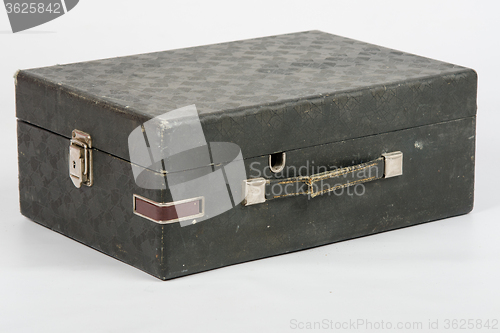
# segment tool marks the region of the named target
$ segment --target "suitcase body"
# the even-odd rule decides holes
[[[467,213],[473,208],[477,76],[473,70],[316,31],[306,32],[178,50],[21,71],[16,75],[16,101],[18,124],[20,207],[22,214],[43,225],[164,280],[207,270]],[[371,168],[378,168],[374,176],[360,173]],[[397,152],[397,162],[392,162],[390,152]],[[401,169],[392,175],[391,165]]]

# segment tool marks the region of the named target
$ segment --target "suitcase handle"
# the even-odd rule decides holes
[[[246,206],[252,205],[275,199],[301,195],[307,195],[313,198],[322,194],[352,186],[384,178],[389,178],[402,175],[403,153],[399,151],[387,153],[376,159],[369,162],[308,176],[293,177],[284,179],[274,179],[256,178],[245,180],[243,192],[244,196],[243,205]]]

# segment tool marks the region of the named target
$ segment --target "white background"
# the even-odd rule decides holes
[[[500,319],[500,221],[499,184],[500,90],[499,7],[495,1],[250,1],[109,1],[83,0],[69,13],[53,21],[25,32],[12,35],[5,10],[0,7],[0,185],[0,332],[268,332],[311,331],[295,329],[292,320],[299,322],[330,320],[337,322],[362,319],[375,323],[421,321],[426,332],[429,320],[437,320],[443,332],[446,319]],[[233,266],[164,282],[36,224],[20,215],[18,201],[15,108],[13,75],[17,69],[22,69],[193,46],[316,29],[436,59],[474,68],[479,74],[475,210],[468,215],[263,260]]]

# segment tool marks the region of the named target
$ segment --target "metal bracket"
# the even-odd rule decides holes
[[[192,220],[191,225],[196,223],[196,218],[203,217],[205,214],[205,199],[203,196],[199,197],[181,200],[173,202],[163,203],[159,203],[141,196],[133,194],[133,210],[134,214],[160,224],[168,224],[188,220]]]
[[[80,188],[82,184],[88,186],[92,186],[93,182],[92,153],[92,140],[90,135],[84,132],[75,129],[72,132],[72,139],[70,140],[69,153],[69,176],[76,188]]]
[[[265,186],[267,182],[265,178],[256,178],[252,179],[244,180],[243,185],[243,190],[244,196],[243,205],[246,206],[260,203],[264,203],[266,201],[265,194]]]
[[[400,151],[396,151],[391,153],[381,154],[384,158],[385,162],[384,173],[384,178],[389,178],[399,176],[403,174],[403,153]]]

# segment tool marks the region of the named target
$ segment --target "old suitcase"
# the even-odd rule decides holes
[[[43,225],[162,279],[169,279],[202,271],[467,213],[473,208],[477,76],[473,70],[317,31],[310,31],[264,38],[21,71],[16,74],[20,204],[22,214]]]

